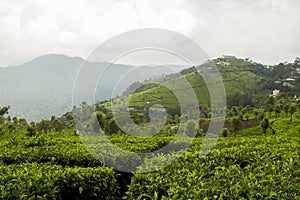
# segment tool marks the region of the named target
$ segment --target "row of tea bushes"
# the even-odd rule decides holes
[[[133,177],[127,193],[127,199],[232,199],[298,199],[300,195],[300,139],[298,135],[281,134],[283,135],[274,135],[254,137],[236,137],[220,139],[213,150],[205,157],[199,157],[199,150],[200,146],[198,140],[186,153],[170,166],[155,172],[147,173],[136,173]],[[151,160],[148,167],[165,160],[161,157],[157,157],[157,161]]]
[[[45,163],[49,162],[53,164],[61,165],[66,166],[70,166],[93,167],[102,166],[102,164],[89,153],[85,147],[81,142],[79,136],[52,135],[41,134],[41,135],[33,137],[29,137],[21,134],[16,134],[8,138],[2,138],[0,145],[1,150],[0,153],[0,163],[8,165],[9,164],[16,164],[36,162],[39,163]]]
[[[13,200],[20,199],[67,199],[80,200],[84,199],[88,200],[95,199],[114,199],[119,198],[119,187],[116,180],[116,175],[112,169],[105,167],[92,168],[72,167],[64,167],[57,165],[30,163],[32,164],[27,164],[0,166],[0,199],[9,199]]]

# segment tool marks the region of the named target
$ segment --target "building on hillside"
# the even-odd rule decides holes
[[[230,62],[224,61],[220,61],[215,64],[220,65],[229,66],[230,64]]]
[[[273,82],[276,84],[280,84],[283,83],[279,80]]]
[[[113,112],[119,112],[123,109],[117,108],[110,108],[110,111]]]
[[[296,80],[293,78],[286,78],[285,81],[294,82]]]
[[[229,55],[222,55],[222,58],[227,59],[233,59],[237,57],[230,55]]]
[[[274,90],[273,91],[273,95],[272,93],[273,97],[277,97],[280,93],[280,90],[276,89]]]
[[[296,95],[293,97],[291,97],[289,98],[290,102],[295,104],[296,103],[299,101],[299,97],[298,99]]]
[[[157,107],[151,106],[149,110],[151,111],[158,112],[164,112],[167,110],[163,107]]]
[[[288,82],[283,82],[283,86],[288,87],[293,87],[295,86],[290,83]]]

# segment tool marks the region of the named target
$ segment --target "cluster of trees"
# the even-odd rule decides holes
[[[39,132],[47,133],[52,132],[60,132],[64,129],[74,129],[73,116],[73,112],[78,113],[77,117],[78,117],[77,121],[79,121],[89,130],[96,132],[100,130],[100,128],[108,135],[123,133],[115,119],[114,114],[100,104],[96,105],[88,105],[85,101],[78,108],[74,107],[72,112],[68,112],[59,118],[53,116],[50,120],[43,120],[39,122],[34,122],[28,123],[24,118],[10,117],[8,114],[10,106],[0,107],[0,131],[4,131],[6,129],[11,132],[19,128],[26,128],[28,135],[34,135]],[[229,121],[231,126],[226,128],[222,133],[223,136],[227,136],[231,131],[236,134],[243,126],[244,121],[248,121],[250,119],[256,119],[260,121],[263,133],[266,133],[269,128],[275,135],[275,131],[271,126],[273,122],[270,119],[282,116],[288,117],[292,123],[294,114],[300,107],[300,101],[296,102],[286,97],[281,98],[270,96],[263,102],[263,106],[256,108],[250,105],[242,106],[233,106],[229,109],[227,109],[227,121]],[[168,135],[172,134],[176,134],[181,120],[188,116],[181,116],[177,110],[171,110],[172,112],[167,115],[165,123],[162,130],[157,130]],[[132,110],[130,113],[131,120],[137,125],[145,126],[150,122],[149,111],[145,110]],[[204,117],[203,112],[200,116],[200,124],[194,121],[189,121],[185,126],[185,135],[192,135],[197,128],[197,134],[202,136],[203,132],[199,127],[203,121],[209,121],[210,112],[208,108],[206,115],[207,118]],[[126,121],[128,117],[124,112],[124,115],[119,113],[119,119]],[[157,129],[157,127],[153,126],[153,130]],[[154,117],[152,120],[159,119]]]
[[[293,117],[297,110],[300,109],[300,101],[295,102],[294,98],[292,102],[288,97],[277,98],[273,96],[269,96],[263,103],[264,103],[262,107],[256,108],[252,107],[248,104],[246,107],[240,106],[233,106],[227,110],[227,118],[229,118],[231,123],[231,132],[237,133],[242,126],[244,120],[248,121],[251,116],[260,121],[262,132],[266,133],[269,128],[274,135],[276,132],[272,127],[272,125],[282,114],[292,122],[293,121]],[[230,133],[229,129],[224,129],[221,134],[226,137]],[[269,120],[273,118],[273,121]]]
[[[266,99],[265,104],[265,111],[269,112],[269,117],[273,117],[272,116],[273,111],[275,113],[275,117],[278,118],[281,112],[285,112],[286,117],[288,117],[289,114],[291,123],[293,119],[293,115],[297,110],[299,107],[300,109],[300,101],[294,102],[290,102],[292,101],[288,98],[287,97],[278,99],[272,96],[270,96]]]
[[[35,135],[40,132],[46,133],[53,132],[61,132],[64,128],[73,129],[72,117],[72,113],[67,113],[63,116],[61,118],[57,118],[54,116],[49,120],[43,120],[39,122],[31,122],[29,123],[23,118],[12,117],[8,115],[10,106],[3,106],[5,107],[0,107],[0,132],[14,132],[17,130],[26,130],[28,135],[31,136]]]
[[[273,96],[270,96],[266,98],[261,107],[255,107],[250,105],[242,106],[233,106],[227,109],[227,119],[230,123],[230,127],[227,127],[222,134],[223,136],[227,136],[230,132],[237,133],[244,127],[243,125],[245,121],[256,120],[253,124],[254,126],[260,123],[264,134],[269,128],[275,135],[275,131],[271,126],[273,122],[269,119],[280,117],[280,114],[285,114],[285,117],[289,117],[291,122],[293,121],[293,117],[295,112],[300,108],[300,102],[295,103],[291,101],[291,99],[285,97],[281,98],[277,98]],[[90,121],[87,125],[94,131],[98,131],[100,127],[105,133],[109,135],[117,133],[123,133],[116,122],[113,114],[99,104],[96,108],[96,112],[93,112],[92,117]],[[169,134],[177,134],[178,126],[180,122],[185,116],[180,115],[180,111],[179,113],[175,111],[167,115],[166,122],[161,132],[163,132],[168,135]],[[139,125],[147,124],[149,122],[148,113],[143,110],[135,110],[130,112],[131,117],[134,122]],[[196,122],[190,120],[185,126],[185,135],[191,135],[194,131],[195,127],[199,129],[198,134],[203,133]],[[206,115],[209,118],[205,118],[203,114],[200,115],[200,126],[203,120],[209,121],[210,112],[208,108]],[[79,112],[84,113],[84,109]],[[124,115],[125,118],[129,116]],[[246,125],[245,128],[249,128]]]

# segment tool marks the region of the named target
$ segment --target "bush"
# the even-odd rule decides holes
[[[69,167],[64,168],[60,166],[54,165],[31,163],[33,164],[27,164],[3,166],[0,167],[0,172],[1,176],[0,181],[0,199],[9,199],[13,200],[18,199],[94,199],[114,199],[119,198],[119,190],[113,169],[105,167],[93,168],[83,168],[77,167],[73,168]]]
[[[139,173],[135,174],[131,181],[127,195],[127,199],[231,199],[296,199],[300,196],[299,185],[300,167],[299,154],[297,150],[299,148],[298,135],[290,136],[277,136],[276,138],[272,136],[257,137],[253,138],[247,137],[233,137],[229,139],[222,138],[207,156],[203,157],[199,157],[199,146],[203,141],[199,139],[195,139],[195,145],[175,162],[167,167],[160,170],[148,173]],[[156,163],[164,162],[164,157],[158,157]]]
[[[227,137],[230,133],[229,129],[227,128],[223,128],[221,134],[222,137]]]

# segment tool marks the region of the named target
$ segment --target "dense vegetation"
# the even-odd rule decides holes
[[[7,107],[1,108],[1,137],[0,170],[2,175],[0,180],[1,198],[6,199],[109,199],[117,199],[122,197],[126,199],[204,199],[255,199],[259,198],[272,199],[294,199],[300,195],[299,186],[300,165],[299,158],[300,141],[299,137],[300,127],[300,115],[297,104],[293,105],[284,99],[266,100],[265,108],[269,107],[268,103],[280,104],[282,108],[289,107],[288,115],[283,108],[279,113],[265,109],[235,107],[228,111],[229,116],[227,119],[230,124],[227,129],[227,134],[220,139],[213,150],[205,157],[200,157],[199,153],[203,139],[201,136],[195,139],[187,152],[171,165],[166,168],[150,173],[142,173],[126,174],[110,169],[97,160],[88,152],[78,136],[70,126],[68,121],[64,121],[68,114],[61,118],[55,118],[35,124],[29,124],[22,119],[10,119],[6,115],[9,111]],[[149,152],[160,148],[172,140],[175,133],[162,133],[156,136],[145,139],[128,136],[124,134],[113,134],[108,138],[115,144],[125,149],[135,152]],[[168,158],[161,155],[153,159],[144,161],[145,165],[137,170],[153,169],[158,164]],[[243,128],[243,124],[255,117],[261,120],[261,125]],[[56,120],[60,121],[62,129],[57,131]],[[184,145],[187,138],[183,137],[177,145]],[[268,126],[264,125],[264,120],[268,118]],[[240,121],[236,126],[234,120]],[[38,128],[46,126],[50,129]],[[132,182],[127,182],[130,177]],[[129,188],[124,185],[124,180]],[[297,108],[294,112],[292,107]]]
[[[275,96],[269,96],[270,92],[267,88],[268,84],[274,84],[273,80],[284,79],[297,69],[295,64],[283,64],[289,72],[281,71],[281,64],[270,69],[247,60],[227,58],[226,62],[232,63],[224,65],[225,59],[218,60],[217,64],[221,66],[221,71],[230,81],[225,82],[225,87],[233,92],[229,96],[233,100],[228,108],[224,128],[213,150],[204,157],[200,155],[201,149],[210,119],[211,111],[207,103],[206,109],[202,110],[199,121],[189,121],[185,125],[185,130],[174,143],[175,149],[183,147],[191,141],[191,145],[186,152],[170,165],[163,169],[159,167],[162,162],[177,156],[171,153],[167,155],[161,154],[130,161],[142,163],[134,173],[126,173],[111,168],[95,158],[83,144],[73,124],[73,116],[71,112],[59,117],[53,117],[49,120],[28,123],[25,119],[9,116],[9,107],[0,107],[0,199],[185,199],[298,199],[300,194],[300,103],[293,96],[296,92],[298,86],[296,82],[294,87],[287,87],[281,95]],[[80,113],[80,121],[88,132],[97,132],[100,126],[105,132],[108,139],[117,146],[128,151],[142,153],[155,151],[170,143],[177,133],[180,121],[185,117],[176,111],[176,106],[169,108],[166,123],[163,127],[155,136],[140,138],[127,135],[118,126],[111,111],[107,109],[108,102],[96,105],[89,105],[84,102],[78,107],[73,108],[73,113]],[[176,104],[172,96],[168,94],[167,89],[152,84],[138,90],[133,97],[132,102],[138,102],[140,97],[147,97],[142,101],[135,104],[136,108],[130,112],[133,121],[141,126],[147,125],[149,121],[148,111],[137,107],[144,107],[143,102],[149,98],[164,100],[166,105]],[[197,82],[194,78],[194,68],[181,72],[192,82]],[[253,83],[243,84],[254,80],[260,83],[256,93],[250,93]],[[180,75],[163,76],[161,81],[171,81]],[[196,138],[189,137],[189,129],[197,129]],[[112,155],[107,158],[111,163],[120,155]],[[149,169],[158,169],[149,173],[140,173]],[[238,73],[244,74],[244,78],[239,78]],[[255,103],[255,98],[260,99],[260,103]],[[246,72],[235,72],[238,68]],[[205,87],[198,90],[205,93]],[[120,101],[125,97],[120,97],[115,100]],[[103,136],[98,136],[100,142]]]
[[[211,65],[216,65],[221,74],[225,87],[227,99],[227,104],[229,108],[233,106],[262,106],[265,98],[275,89],[278,89],[286,95],[291,96],[297,95],[300,90],[300,83],[299,85],[300,76],[299,72],[300,66],[300,59],[298,58],[292,63],[282,63],[272,66],[268,66],[257,63],[247,59],[241,59],[233,57],[218,58],[198,67],[194,67],[182,70],[180,73],[168,75],[158,79],[155,79],[156,82],[168,83],[178,90],[182,90],[182,87],[180,79],[184,78],[188,80],[198,96],[199,106],[206,108],[209,107],[210,100],[208,91],[204,80],[198,75],[198,71],[204,70]],[[151,102],[153,104],[160,104],[165,105],[166,108],[176,108],[178,105],[176,98],[170,90],[159,85],[153,84],[151,80],[143,83],[138,82],[128,87],[128,91],[123,93],[126,95],[119,98],[113,99],[113,107],[117,108],[124,106],[123,103],[126,96],[129,92],[134,92],[134,94],[130,96],[130,106],[138,108],[145,107],[147,102]],[[110,101],[102,103],[106,108],[110,106]],[[295,80],[288,81],[288,78],[291,78]],[[137,90],[133,90],[133,88],[138,88]]]

